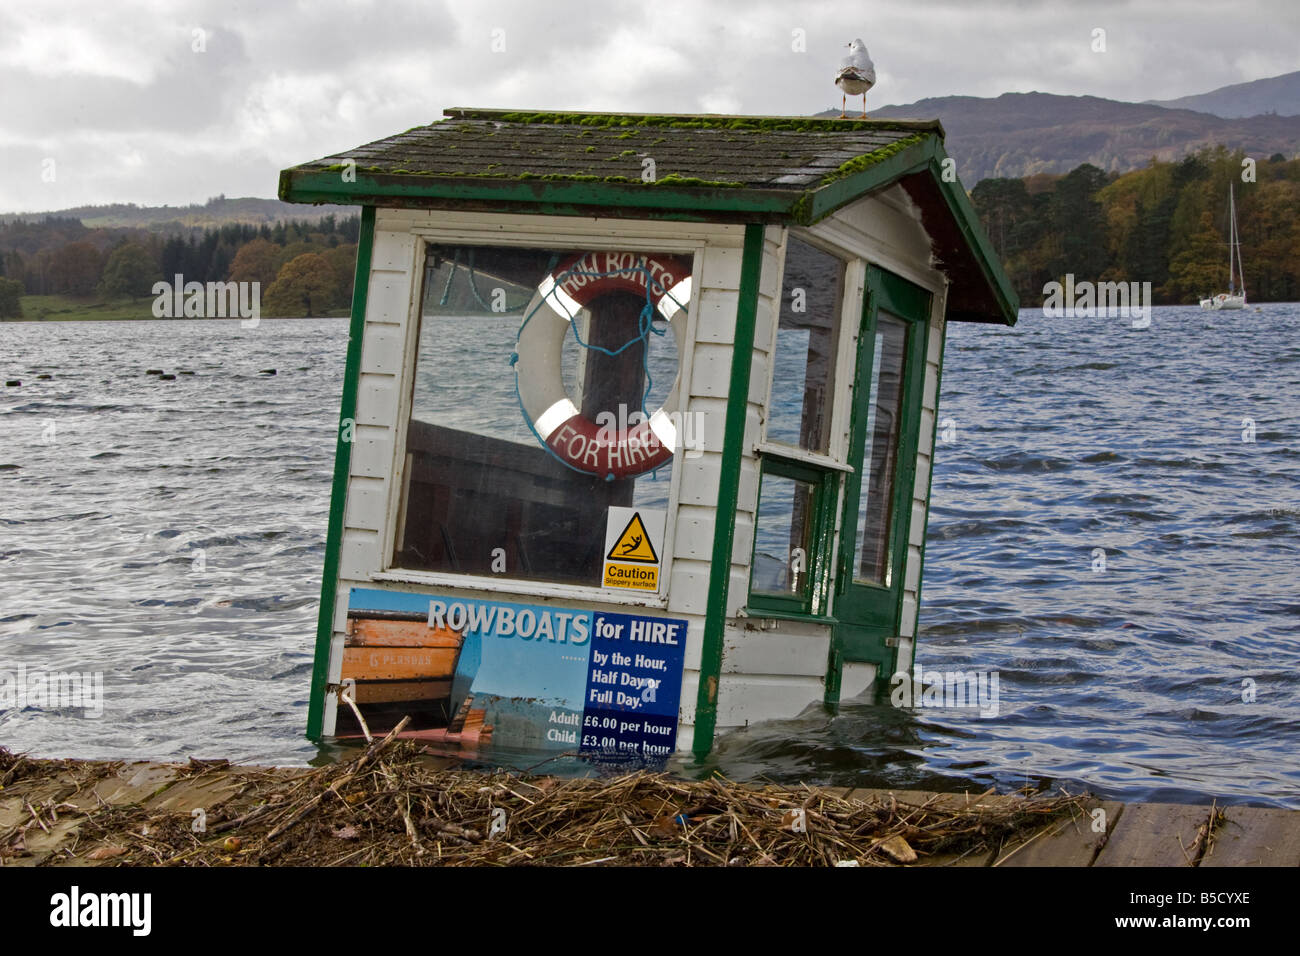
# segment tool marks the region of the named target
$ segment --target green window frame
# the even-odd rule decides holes
[[[759,481],[746,611],[750,617],[835,623],[830,611],[838,514],[843,476],[848,467],[831,454],[836,414],[835,395],[845,375],[840,366],[845,323],[856,310],[848,305],[858,259],[814,236],[799,232],[788,237],[771,362],[773,378],[782,366],[800,382],[794,393],[803,396],[798,405],[770,406],[757,449]],[[804,495],[794,492],[792,482],[802,483]],[[782,494],[770,494],[779,479]]]
[[[753,617],[810,619],[830,622],[828,604],[832,580],[836,517],[839,500],[840,472],[765,450],[762,460],[755,523],[747,613]],[[765,488],[774,477],[799,482],[810,487],[806,514],[807,532],[799,586],[790,593],[755,588],[756,570],[760,557],[760,522],[764,520],[762,509]],[[795,561],[793,555],[785,555],[788,569]]]
[[[849,459],[856,467],[846,480],[834,591],[837,622],[833,635],[832,671],[845,661],[877,663],[887,674],[896,670],[897,640],[905,594],[906,560],[924,389],[926,358],[929,346],[932,293],[876,265],[868,268],[858,360],[858,390],[854,395]],[[902,366],[902,403],[892,490],[887,505],[889,511],[885,582],[876,582],[858,578],[856,570],[861,557],[858,553],[859,511],[864,453],[869,437],[866,432],[870,395],[869,375],[875,359],[874,346],[880,311],[884,310],[906,327],[905,356]]]

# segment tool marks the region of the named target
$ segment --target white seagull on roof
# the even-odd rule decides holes
[[[850,51],[849,55],[843,59],[834,83],[842,90],[842,105],[841,118],[845,118],[846,95],[863,95],[863,109],[862,118],[866,119],[865,94],[875,85],[876,75],[873,63],[868,54],[867,48],[861,39],[856,39],[847,45]]]

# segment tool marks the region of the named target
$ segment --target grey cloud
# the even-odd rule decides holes
[[[448,105],[695,112],[724,107],[747,113],[807,114],[840,104],[831,80],[846,41],[864,37],[881,76],[868,108],[952,94],[986,96],[1029,90],[1136,100],[1175,97],[1297,68],[1295,50],[1300,48],[1300,3],[1269,0],[1228,8],[1208,0],[1131,0],[1080,5],[1072,0],[944,0],[864,4],[859,0],[796,4],[775,0],[526,2],[519,0],[468,2],[317,0],[302,3],[213,0],[174,4],[43,2],[39,12],[93,25],[96,39],[116,56],[150,66],[153,80],[143,84],[104,76],[104,63],[88,63],[84,71],[37,76],[16,65],[25,21],[7,0],[0,14],[0,146],[0,168],[28,168],[49,152],[59,157],[77,201],[187,202],[224,192],[271,195],[280,167],[329,154],[438,118]],[[24,176],[0,178],[0,209],[48,209],[55,191],[34,189]],[[1093,27],[1107,29],[1108,52],[1098,55],[1088,48]],[[207,53],[190,53],[190,29],[208,30]],[[506,51],[491,52],[491,30],[505,29]],[[794,29],[806,31],[806,53],[790,49]],[[158,37],[175,38],[175,48],[160,51]]]

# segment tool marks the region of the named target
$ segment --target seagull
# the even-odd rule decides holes
[[[863,95],[863,109],[862,118],[866,119],[865,94],[875,85],[876,77],[874,65],[868,54],[867,48],[861,39],[856,39],[851,43],[846,45],[850,51],[849,55],[843,59],[834,83],[842,90],[842,105],[841,118],[845,118],[845,108],[847,95]]]

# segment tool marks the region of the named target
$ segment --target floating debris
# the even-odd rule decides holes
[[[100,762],[34,760],[0,751],[0,859],[29,856],[49,840],[44,828],[56,820],[76,831],[76,839],[47,850],[52,859],[95,860],[110,865],[392,865],[889,866],[998,846],[1083,807],[1082,797],[928,801],[922,805],[900,801],[848,799],[814,787],[746,786],[717,777],[695,782],[644,771],[605,779],[564,779],[450,768],[426,755],[420,744],[388,735],[349,762],[313,769],[240,768],[214,761],[171,767]],[[199,806],[205,807],[202,828],[193,825]],[[124,803],[113,791],[132,787]]]

